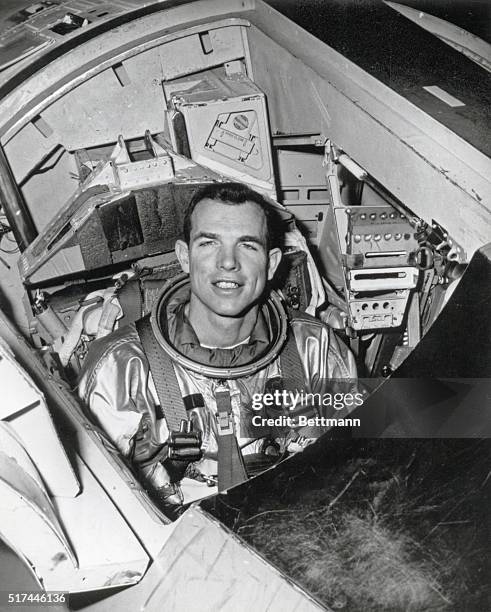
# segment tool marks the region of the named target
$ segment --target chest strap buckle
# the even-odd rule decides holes
[[[231,398],[230,391],[227,386],[220,384],[215,391],[215,395],[217,411],[216,416],[219,436],[234,434],[232,411]]]

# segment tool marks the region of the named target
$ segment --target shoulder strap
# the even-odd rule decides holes
[[[294,390],[303,389],[305,385],[305,378],[304,371],[292,326],[289,324],[287,341],[280,355],[280,362],[283,381],[284,386],[289,390]],[[290,321],[298,316],[289,310],[289,317]]]
[[[169,431],[179,431],[182,420],[187,420],[187,414],[172,361],[168,355],[157,342],[150,323],[150,314],[136,322],[136,328],[146,355],[163,414],[166,420]]]
[[[124,284],[122,288],[118,291],[117,296],[123,312],[123,317],[119,322],[119,326],[126,325],[138,321],[142,316],[142,297],[139,280],[130,280]]]

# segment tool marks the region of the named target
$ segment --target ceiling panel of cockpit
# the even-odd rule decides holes
[[[146,6],[155,3],[155,0],[111,0],[108,2],[102,2],[94,0],[2,0],[0,7],[0,24],[2,24],[2,30],[7,27],[24,22],[37,14],[40,15],[44,10],[58,6],[65,6],[70,9],[89,10],[95,7],[99,12],[103,12],[107,6],[112,5],[121,11]]]
[[[119,16],[153,5],[158,9],[165,0],[158,2],[150,0],[111,0],[104,2],[93,0],[56,0],[24,1],[6,0],[0,4],[0,82],[11,77],[20,68],[26,67],[30,59],[39,57],[47,49],[63,43],[84,31]]]

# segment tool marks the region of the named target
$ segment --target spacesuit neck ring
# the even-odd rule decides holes
[[[252,375],[269,365],[279,354],[287,339],[288,327],[288,321],[286,309],[278,293],[272,289],[265,303],[271,322],[270,327],[274,335],[269,345],[267,351],[249,363],[230,367],[217,367],[195,361],[177,350],[168,337],[167,330],[162,328],[161,321],[167,321],[166,307],[171,298],[179,291],[189,284],[189,275],[181,274],[168,281],[160,291],[155,300],[150,316],[150,321],[153,333],[160,346],[174,362],[194,372],[213,379],[234,379]]]

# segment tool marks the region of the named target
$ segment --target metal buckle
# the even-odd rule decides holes
[[[227,412],[218,412],[216,416],[218,429],[218,432],[220,436],[224,435],[233,434],[233,426],[232,415]]]

